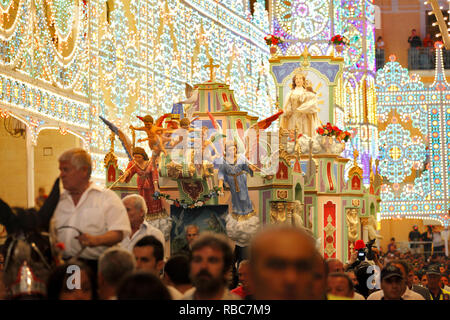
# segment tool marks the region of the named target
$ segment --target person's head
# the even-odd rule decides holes
[[[416,35],[416,29],[412,29],[411,31],[411,35],[414,35],[412,36]]]
[[[289,300],[294,299],[308,299],[312,296],[314,277],[313,269],[315,265],[317,254],[315,244],[315,240],[307,233],[301,229],[287,226],[271,226],[257,233],[252,240],[250,248],[250,271],[255,299],[285,299]]]
[[[152,128],[153,124],[154,124],[154,120],[152,116],[151,115],[147,115],[143,117],[142,120],[144,122],[144,126],[148,128]]]
[[[446,275],[442,275],[440,281],[441,288],[445,288],[443,287],[448,286],[449,282],[448,276]]]
[[[420,281],[422,286],[423,286],[427,287],[428,285],[428,278],[426,274],[426,273],[422,275]]]
[[[277,202],[276,203],[276,204],[278,212],[283,212],[281,213],[285,212],[285,202],[281,201]]]
[[[137,271],[124,277],[121,282],[118,288],[117,293],[117,300],[172,300],[171,296],[168,290],[161,280],[155,275],[149,272],[145,271]]]
[[[377,42],[378,41],[382,40],[382,36],[380,36],[377,38]]]
[[[191,224],[191,225],[186,226],[185,229],[186,239],[189,245],[191,245],[193,241],[199,237],[199,227],[196,225]]]
[[[427,280],[427,285],[428,289],[433,290],[437,290],[435,289],[439,288],[441,276],[441,274],[437,265],[430,265],[427,270],[426,272]]]
[[[228,140],[225,145],[225,155],[226,159],[230,160],[234,160],[237,155],[238,148],[237,143],[235,140]]]
[[[204,140],[208,138],[209,132],[209,128],[206,126],[202,126],[202,139]]]
[[[250,287],[249,276],[250,271],[249,260],[242,260],[239,265],[238,270],[238,275],[239,281],[244,289],[245,290],[248,292],[250,291]]]
[[[299,73],[295,75],[294,75],[292,83],[292,89],[294,89],[297,87],[306,87],[306,78],[304,74]]]
[[[191,284],[191,281],[189,277],[190,271],[190,266],[189,259],[184,255],[176,255],[169,258],[169,260],[165,263],[164,268],[164,280],[167,284],[177,286],[182,285]]]
[[[421,281],[420,283],[420,278],[421,278],[419,273],[417,272],[410,271],[410,273],[413,273],[412,278],[412,283],[415,285],[420,285]]]
[[[38,189],[38,195],[40,196],[44,196],[45,194],[45,188],[41,187]]]
[[[411,286],[412,284],[412,277],[409,276],[409,275],[411,268],[407,261],[405,260],[396,260],[392,262],[392,265],[396,266],[402,272],[402,276],[408,286]]]
[[[186,118],[181,119],[180,122],[180,127],[183,129],[188,130],[190,126],[190,121],[189,119],[185,117]]]
[[[328,264],[328,269],[330,273],[336,273],[336,272],[340,273],[344,272],[344,266],[342,262],[338,259],[332,258],[330,258],[326,260],[327,266]]]
[[[136,264],[135,258],[128,250],[118,247],[111,247],[102,253],[98,262],[98,286],[100,299],[107,299],[116,294],[116,290],[122,278],[135,270]]]
[[[135,162],[141,163],[144,161],[149,160],[148,156],[146,152],[143,148],[139,147],[135,147],[133,150],[133,158],[137,161]]]
[[[403,277],[402,271],[396,266],[392,264],[388,264],[385,268],[382,269],[381,274],[381,289],[383,290],[384,300],[400,300],[403,293],[405,289],[405,281]]]
[[[60,176],[64,189],[74,192],[87,185],[89,181],[91,175],[92,165],[91,157],[84,149],[78,148],[74,148],[64,152],[59,158],[59,164]]]
[[[122,201],[127,211],[132,230],[137,230],[141,225],[144,221],[144,218],[146,214],[148,209],[145,200],[142,196],[136,194],[132,194],[127,196],[122,199]]]
[[[352,269],[353,270],[348,270],[346,273],[351,280],[354,288],[355,287],[358,285],[358,281],[354,270]]]
[[[413,226],[413,231],[418,231],[418,226],[416,225]]]
[[[328,279],[327,283],[328,285],[328,293],[333,294],[331,295],[342,297],[353,298],[354,292],[353,283],[348,274],[340,272],[333,272],[328,275]]]
[[[164,265],[164,252],[163,245],[156,237],[152,236],[145,236],[136,243],[133,249],[133,253],[136,260],[136,269],[150,272],[156,275],[159,275]]]
[[[390,240],[391,243],[394,243],[395,242],[395,238],[393,236]]]
[[[81,262],[72,262],[56,267],[51,273],[47,281],[47,300],[89,300],[93,299],[94,294],[93,290],[94,286],[92,273],[90,268],[89,268]]]
[[[326,300],[327,286],[327,279],[329,271],[328,266],[325,260],[322,255],[317,252],[315,255],[313,271],[313,277],[312,294],[309,300]]]
[[[192,244],[192,252],[190,264],[191,268],[190,273],[190,277],[197,292],[203,295],[212,295],[217,293],[226,287],[228,282],[227,274],[231,267],[233,255],[232,254],[232,250],[225,236],[223,235],[209,232],[205,232],[196,239]]]

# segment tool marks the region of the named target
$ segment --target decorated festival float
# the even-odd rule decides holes
[[[332,56],[311,56],[306,48],[301,56],[273,56],[270,62],[272,75],[278,89],[279,105],[284,107],[279,131],[280,137],[280,170],[294,161],[294,170],[304,173],[304,183],[294,186],[295,194],[285,200],[299,200],[302,204],[302,218],[304,227],[310,229],[319,241],[325,258],[337,258],[343,261],[347,260],[356,240],[362,239],[366,242],[376,237],[376,213],[379,207],[379,197],[381,178],[376,167],[370,164],[370,185],[363,184],[363,170],[356,161],[342,156],[344,149],[353,146],[351,129],[345,130],[346,124],[341,128],[331,124],[344,122],[339,117],[344,106],[340,105],[336,96],[341,87],[344,58]],[[353,147],[353,159],[358,159],[358,151]],[[294,136],[295,145],[291,145]],[[310,135],[302,133],[309,131]]]
[[[185,226],[195,224],[204,230],[226,233],[239,247],[247,248],[253,235],[262,225],[286,223],[310,229],[318,240],[325,257],[346,260],[357,239],[373,237],[375,216],[378,209],[380,178],[375,169],[371,174],[369,188],[363,185],[363,171],[355,160],[352,165],[346,165],[350,160],[341,156],[346,143],[351,143],[351,133],[331,124],[335,122],[335,89],[342,72],[343,59],[332,56],[313,57],[305,50],[302,56],[273,57],[270,61],[272,75],[277,87],[279,112],[261,121],[240,109],[228,84],[215,81],[213,60],[205,67],[210,68],[210,80],[186,89],[187,100],[174,104],[172,112],[154,120],[148,116],[140,117],[145,125],[139,129],[131,126],[132,140],[126,138],[124,133],[110,124],[128,151],[131,163],[125,168],[119,168],[114,151],[114,132],[111,136],[111,151],[105,156],[106,185],[123,197],[130,193],[142,193],[150,209],[146,220],[162,230],[175,253],[185,245]],[[135,141],[136,130],[157,132],[155,139],[140,139]],[[151,157],[144,152],[145,142],[149,140],[152,151]],[[279,127],[274,131],[268,131],[274,120],[279,120]],[[144,182],[136,180],[149,179],[147,191],[142,190]],[[146,119],[152,122],[152,129],[147,129]],[[136,163],[136,153],[141,162]],[[355,148],[354,158],[358,156]]]

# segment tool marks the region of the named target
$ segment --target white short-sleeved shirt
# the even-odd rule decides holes
[[[122,231],[125,238],[131,233],[130,224],[126,209],[121,200],[113,191],[99,187],[92,183],[82,195],[76,207],[67,189],[62,193],[53,217],[57,233],[58,241],[63,242],[65,246],[64,257],[73,257],[82,249],[80,242],[76,238],[79,234],[76,230],[69,228],[57,229],[63,226],[70,226],[75,227],[84,233],[96,236],[104,234],[109,231]],[[106,246],[100,246],[96,247],[86,247],[79,257],[86,259],[97,260],[102,253],[109,247]]]
[[[356,292],[354,292],[353,299],[354,300],[367,300],[362,295]]]
[[[139,229],[131,236],[131,238],[127,235],[122,241],[120,244],[121,247],[128,250],[132,252],[135,245],[139,240],[146,236],[153,236],[161,242],[163,246],[164,249],[165,245],[165,239],[163,234],[160,230],[144,221],[141,225]]]
[[[403,300],[425,300],[423,296],[411,290],[407,287],[402,297]],[[368,296],[367,300],[380,300],[383,298],[384,294],[383,290],[379,290],[373,293]]]

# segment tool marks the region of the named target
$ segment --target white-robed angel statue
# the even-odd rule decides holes
[[[316,135],[316,129],[321,125],[318,116],[318,110],[319,112],[317,95],[309,84],[304,73],[299,72],[294,75],[292,85],[292,89],[288,96],[283,109],[284,113],[282,117],[282,122],[281,127],[285,129],[292,130],[297,129],[297,132],[312,137]]]

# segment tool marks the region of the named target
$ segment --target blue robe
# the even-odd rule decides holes
[[[253,172],[248,165],[246,160],[243,156],[239,156],[235,164],[231,164],[224,161],[220,164],[218,174],[218,179],[221,180],[221,179],[227,184],[230,189],[232,197],[232,212],[236,214],[242,215],[246,215],[253,212],[253,207],[249,196],[247,184],[247,172],[253,177]],[[235,180],[237,181],[237,189],[236,185]]]

